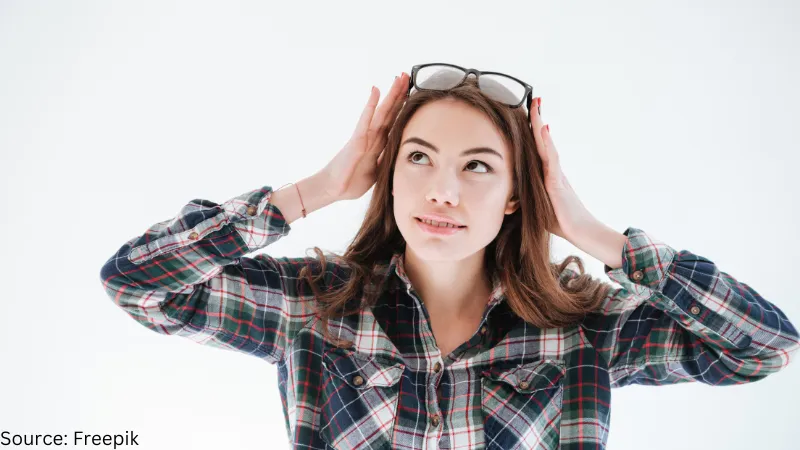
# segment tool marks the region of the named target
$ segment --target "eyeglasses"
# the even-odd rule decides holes
[[[412,68],[407,95],[413,87],[420,91],[427,90],[433,90],[444,91],[452,89],[460,85],[470,73],[475,75],[480,91],[491,99],[502,103],[514,108],[521,106],[525,102],[529,121],[530,119],[530,107],[532,103],[532,86],[518,79],[499,72],[486,72],[445,63],[416,64]]]

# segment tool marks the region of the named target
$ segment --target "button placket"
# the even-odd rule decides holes
[[[436,361],[432,367],[433,374],[431,376],[432,386],[434,386],[437,393],[438,393],[439,388],[442,376],[441,377],[442,367],[443,367],[440,361]],[[438,403],[438,394],[436,403]]]
[[[441,372],[443,367],[440,361],[438,361],[434,364],[433,369],[434,375],[432,376],[433,384],[435,387],[436,404],[438,405],[441,400],[442,396],[441,377],[442,379]]]
[[[441,421],[439,403],[441,399],[441,387],[440,383],[442,378],[443,367],[442,362],[437,360],[431,367],[430,384],[431,388],[429,391],[434,397],[428,401],[428,405],[429,423],[432,427],[430,431],[436,435],[438,435],[438,428]]]

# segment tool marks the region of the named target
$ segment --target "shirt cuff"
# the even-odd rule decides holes
[[[720,297],[714,290],[718,283],[712,282],[719,277],[719,271],[711,261],[685,250],[681,252],[649,235],[640,229],[629,227],[622,233],[628,238],[622,250],[622,267],[614,269],[604,264],[606,274],[632,294],[634,299],[646,301],[668,314],[683,327],[696,334],[716,340],[722,339],[736,348],[744,348],[750,345],[751,337],[734,325],[736,318],[749,313],[737,304],[735,296]]]

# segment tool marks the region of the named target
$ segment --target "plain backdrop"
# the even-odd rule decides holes
[[[137,433],[141,449],[288,449],[274,366],[255,358],[157,334],[134,322],[105,295],[98,275],[102,264],[127,240],[144,232],[150,225],[174,217],[185,203],[197,197],[219,202],[267,184],[275,188],[317,172],[347,141],[374,84],[384,95],[395,76],[419,63],[445,62],[511,74],[532,84],[572,185],[593,215],[620,232],[631,225],[676,248],[702,255],[779,306],[799,326],[800,320],[797,276],[800,112],[800,7],[793,1],[547,2],[463,2],[71,1],[0,1],[0,169],[2,174],[0,271],[0,430],[15,433]],[[614,391],[609,449],[798,449],[800,361],[767,379],[745,386],[715,387],[698,384],[652,387],[631,386]],[[267,249],[275,256],[301,256],[313,245],[342,253],[361,223],[371,190],[360,200],[334,204],[292,224],[292,233]],[[599,262],[557,237],[553,258],[582,255],[589,271],[608,281]]]

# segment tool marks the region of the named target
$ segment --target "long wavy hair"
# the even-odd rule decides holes
[[[519,199],[519,206],[513,214],[506,215],[497,236],[486,247],[484,265],[490,278],[497,275],[503,286],[506,300],[515,314],[532,325],[542,328],[564,327],[578,323],[590,312],[597,310],[612,286],[585,274],[581,257],[572,254],[557,264],[550,261],[550,234],[546,229],[557,220],[543,181],[543,167],[524,107],[511,108],[482,94],[473,78],[468,77],[460,86],[447,91],[415,91],[410,94],[390,128],[384,153],[377,168],[377,177],[372,196],[361,227],[343,255],[332,253],[327,254],[347,267],[349,275],[344,283],[321,291],[316,284],[326,275],[324,270],[313,276],[312,265],[302,267],[298,281],[306,279],[317,301],[316,313],[321,320],[326,338],[340,346],[351,346],[352,342],[332,338],[328,325],[330,319],[356,313],[375,304],[380,291],[375,285],[380,281],[381,272],[375,269],[389,261],[394,253],[405,251],[406,243],[394,219],[392,188],[394,169],[404,128],[417,110],[427,103],[447,98],[452,98],[467,103],[485,115],[503,135],[513,155],[513,176],[514,198]],[[567,283],[561,273],[572,263],[576,263],[579,270]],[[319,259],[319,267],[328,267],[325,253],[316,245],[313,249]]]

